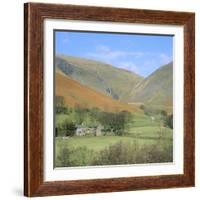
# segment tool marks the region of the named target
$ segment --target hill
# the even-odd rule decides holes
[[[151,106],[170,111],[172,110],[173,96],[173,65],[172,63],[162,66],[146,78],[145,79],[133,72],[128,71],[123,69],[117,68],[111,65],[96,61],[83,58],[75,57],[71,56],[57,55],[55,65],[56,63],[56,69],[66,75],[79,82],[81,85],[86,86],[94,90],[112,98],[136,107],[142,104],[151,105]]]
[[[112,97],[114,99],[120,100],[125,102],[129,102],[128,98],[129,94],[139,81],[140,82],[143,78],[135,73],[122,69],[114,67],[111,65],[96,61],[83,58],[68,56],[60,55],[56,55],[55,66],[59,69],[65,74],[69,76],[73,79],[76,80],[83,85],[87,86],[107,95]]]
[[[55,92],[56,96],[63,96],[65,101],[65,105],[72,107],[78,106],[82,107],[91,108],[96,107],[102,110],[111,112],[128,111],[130,112],[139,111],[137,107],[129,105],[125,103],[123,103],[117,100],[112,99],[112,98],[100,92],[94,90],[86,86],[79,83],[79,82],[72,79],[68,76],[63,74],[62,72],[58,70],[55,75]]]
[[[172,62],[168,64],[161,67],[154,72],[149,76],[136,85],[136,86],[130,93],[129,99],[133,102],[143,102],[143,103],[152,105],[157,106],[163,106],[167,108],[172,108],[173,98],[173,64]]]

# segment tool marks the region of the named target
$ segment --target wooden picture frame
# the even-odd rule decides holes
[[[153,10],[126,9],[118,8],[95,7],[67,5],[34,3],[26,3],[24,7],[24,195],[30,197],[34,196],[61,195],[106,192],[127,191],[145,189],[170,188],[177,187],[185,187],[194,186],[195,176],[195,166],[194,162],[195,157],[194,153],[195,137],[194,133],[195,129],[195,37],[195,14],[186,12],[157,11]],[[44,172],[43,157],[43,144],[44,140],[43,135],[44,106],[43,97],[43,79],[44,75],[43,64],[43,24],[45,19],[61,19],[112,22],[138,23],[143,24],[180,25],[184,27],[184,174],[169,175],[147,176],[116,178],[100,179],[61,181],[56,181],[44,182],[43,177]]]

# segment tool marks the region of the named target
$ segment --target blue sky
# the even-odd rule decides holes
[[[113,65],[113,66],[135,72],[140,75],[146,77],[162,65],[169,63],[173,60],[173,36],[144,35],[132,34],[101,33],[82,32],[56,31],[55,34],[55,54],[63,54],[87,58],[104,62]]]

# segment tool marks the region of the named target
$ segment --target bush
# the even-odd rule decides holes
[[[158,140],[157,143],[146,145],[140,146],[135,139],[134,142],[120,142],[110,145],[106,148],[97,152],[93,150],[91,150],[86,147],[71,148],[67,145],[63,146],[60,151],[60,155],[57,158],[56,165],[57,167],[78,166],[110,165],[133,164],[152,163],[156,163],[173,162],[173,148],[172,144],[167,142],[164,140]]]
[[[173,150],[172,145],[171,145],[158,141],[158,143],[150,145],[145,145],[141,147],[140,147],[136,141],[134,142],[119,142],[115,144],[111,145],[107,148],[99,152],[98,156],[96,156],[96,158],[93,163],[93,165],[108,165],[129,164],[134,164],[151,163],[172,162],[173,158]]]
[[[86,166],[91,165],[91,161],[95,155],[95,153],[93,150],[89,150],[89,149],[85,147],[71,148],[67,145],[65,145],[65,146],[61,148],[59,157],[57,155],[56,167],[64,167],[81,166]]]
[[[140,109],[143,110],[145,109],[145,107],[142,103],[142,105],[140,105]]]
[[[68,107],[60,106],[56,106],[55,112],[57,113],[55,114],[69,114],[70,113],[70,109]]]
[[[146,162],[149,163],[155,163],[172,162],[173,160],[173,146],[169,144],[165,145],[167,144],[161,143],[163,144],[159,144],[159,146],[154,145],[150,146],[147,148],[148,152],[147,153],[147,157]],[[161,148],[159,147],[164,146]]]
[[[75,132],[76,128],[75,123],[71,122],[73,121],[65,120],[61,126],[62,126],[62,130],[66,131],[65,132],[65,136],[74,136],[75,134]]]
[[[130,143],[128,143],[118,142],[118,143],[111,145],[107,148],[106,148],[99,152],[98,156],[96,158],[93,162],[93,165],[114,165],[123,164],[136,163],[136,161],[134,151],[132,153],[133,147]]]
[[[55,96],[55,112],[58,114],[63,113],[67,113],[68,112],[68,108],[66,107],[65,106],[65,100],[63,96]]]
[[[170,128],[173,129],[173,114],[169,115],[165,118],[164,123],[165,126]]]
[[[111,130],[117,135],[123,135],[124,133],[125,125],[129,122],[131,118],[131,114],[129,112],[123,111],[118,113],[114,113],[102,112],[99,116],[98,121],[103,125],[106,130]]]
[[[163,117],[166,117],[167,116],[167,112],[165,110],[161,110],[160,113]]]
[[[72,166],[76,163],[71,162],[70,157],[71,153],[70,149],[66,146],[65,147],[61,149],[60,154],[57,158],[56,167],[63,167]]]

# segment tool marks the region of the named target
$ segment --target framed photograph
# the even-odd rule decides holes
[[[134,190],[194,186],[195,167],[194,162],[194,153],[195,73],[195,13],[99,7],[33,3],[26,3],[24,9],[24,72],[24,195],[32,196],[60,195]]]

